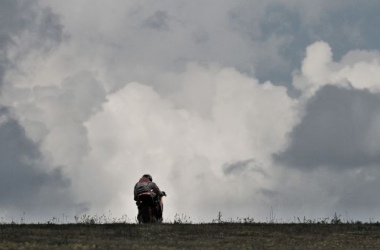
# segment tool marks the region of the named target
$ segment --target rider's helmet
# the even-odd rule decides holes
[[[145,174],[141,177],[149,179],[152,183],[152,176],[148,174]]]

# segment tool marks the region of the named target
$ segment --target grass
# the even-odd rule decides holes
[[[265,223],[258,223],[249,218],[226,222],[222,220],[222,215],[220,212],[213,223],[193,224],[189,218],[183,215],[177,215],[171,223],[144,225],[130,223],[125,219],[122,224],[114,220],[109,224],[103,216],[95,217],[86,216],[78,217],[76,223],[68,224],[55,224],[51,222],[44,224],[0,224],[0,249],[378,249],[380,245],[380,223],[342,222],[337,214],[330,220],[324,220],[316,221],[303,219],[303,221],[299,219],[299,223],[276,223],[272,221]]]

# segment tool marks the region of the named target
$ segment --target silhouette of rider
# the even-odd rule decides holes
[[[153,182],[153,180],[152,176],[148,174],[144,174],[140,179],[135,185],[134,190],[134,200],[136,201],[136,205],[139,206],[140,202],[139,201],[139,196],[143,195],[147,195],[151,196],[155,204],[154,208],[155,208],[157,212],[162,214],[162,208],[159,201],[162,196],[166,196],[165,192],[161,191],[157,185]]]

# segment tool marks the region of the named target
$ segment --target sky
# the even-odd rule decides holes
[[[221,211],[224,219],[250,217],[258,221],[267,221],[272,211],[278,222],[292,222],[296,217],[314,219],[332,218],[335,212],[346,220],[379,220],[380,197],[377,192],[380,187],[380,87],[380,1],[374,0],[355,1],[351,0],[321,1],[307,0],[163,0],[159,1],[145,0],[2,0],[0,4],[0,212],[3,221],[20,220],[45,222],[50,219],[84,214],[121,216],[126,214],[133,222],[137,212],[133,199],[133,186],[143,174],[149,173],[160,188],[166,192],[164,217],[169,220],[177,214],[189,216],[194,222],[211,221]]]

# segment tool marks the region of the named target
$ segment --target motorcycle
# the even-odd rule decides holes
[[[163,204],[162,197],[152,197],[151,195],[147,194],[143,194],[139,196],[138,197],[137,203],[138,207],[138,215],[137,217],[139,224],[146,223],[161,223],[163,220]],[[163,192],[164,196],[166,196],[166,192]]]

